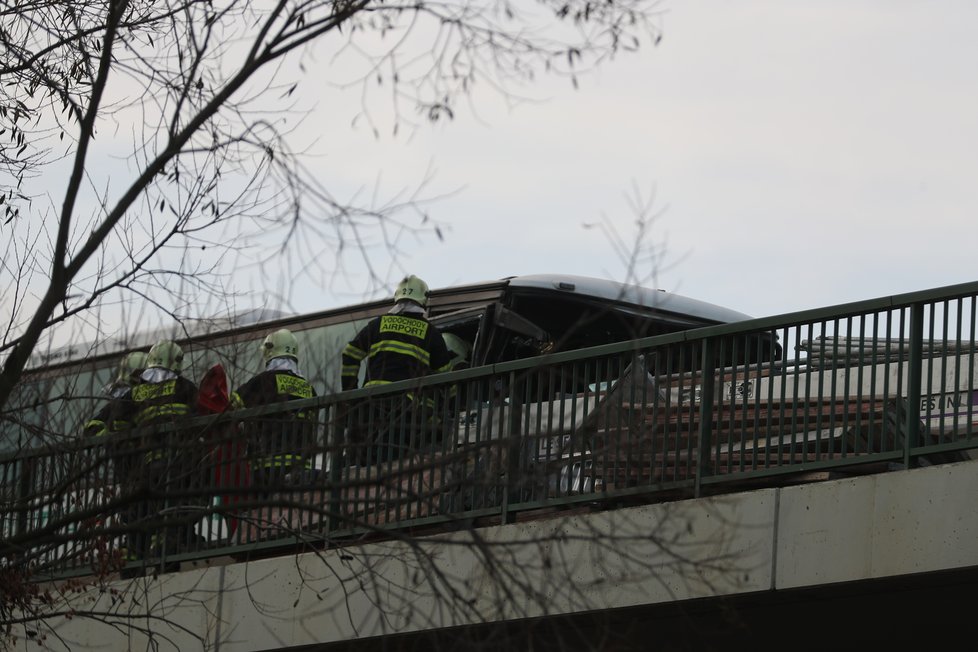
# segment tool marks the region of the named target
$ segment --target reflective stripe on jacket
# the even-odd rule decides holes
[[[309,410],[287,410],[250,418],[245,421],[248,435],[249,456],[254,464],[267,467],[291,467],[300,466],[311,469],[312,455],[315,444],[315,413]],[[311,384],[302,376],[286,369],[261,372],[231,394],[232,408],[241,409],[311,398],[317,395]]]
[[[370,321],[343,350],[341,377],[343,390],[356,388],[361,361],[366,360],[366,372],[364,386],[373,386],[427,375],[433,372],[447,371],[451,366],[451,356],[438,329],[420,314],[405,314],[384,314]]]
[[[110,430],[115,431],[120,430],[124,424],[139,427],[165,424],[194,416],[197,394],[197,387],[193,382],[181,376],[157,383],[145,382],[135,386],[113,404]],[[161,446],[168,441],[173,441],[181,435],[148,432],[144,435],[142,446],[150,449],[143,455],[146,462],[164,459],[168,452]]]

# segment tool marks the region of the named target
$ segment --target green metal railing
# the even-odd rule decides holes
[[[428,528],[489,525],[514,521],[522,511],[700,496],[706,493],[971,459],[978,444],[976,341],[978,282],[538,357],[289,403],[316,416],[312,429],[281,417],[281,405],[189,420],[176,426],[26,450],[0,458],[1,555],[7,564],[19,562],[40,577],[156,567],[209,556],[275,554]],[[259,472],[258,443],[300,455],[301,464]]]

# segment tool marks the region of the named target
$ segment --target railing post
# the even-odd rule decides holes
[[[911,308],[910,329],[910,357],[908,371],[907,399],[906,421],[904,425],[904,468],[911,468],[911,450],[918,444],[920,437],[920,421],[922,361],[923,343],[924,303],[913,303]]]
[[[711,473],[710,460],[710,454],[712,446],[712,418],[716,385],[718,381],[716,358],[717,344],[715,338],[710,337],[703,340],[702,347],[701,374],[701,383],[698,436],[699,441],[694,489],[694,496],[698,498],[701,494],[701,482],[704,475]]]
[[[13,534],[23,536],[28,533],[30,525],[30,509],[31,497],[33,492],[31,488],[34,484],[34,474],[35,458],[31,456],[25,456],[20,463],[20,473],[18,477],[18,484],[16,506],[16,512],[17,516]]]
[[[347,464],[346,456],[348,444],[346,436],[347,428],[346,424],[350,422],[352,417],[352,410],[347,402],[336,402],[324,407],[325,421],[325,442],[323,463],[329,465],[327,487],[329,495],[327,506],[328,516],[325,535],[330,535],[342,527],[341,516],[343,507],[341,503],[342,497],[342,478],[343,470]]]
[[[505,524],[514,522],[515,514],[510,510],[511,494],[521,491],[523,478],[523,465],[522,460],[523,438],[520,424],[523,411],[522,397],[525,381],[521,375],[511,371],[508,384],[508,405],[504,407],[506,426],[505,437],[500,440],[501,445],[507,447],[505,471],[506,475],[502,499],[501,514],[501,522]]]

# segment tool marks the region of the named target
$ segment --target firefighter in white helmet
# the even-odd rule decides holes
[[[426,282],[411,274],[399,283],[393,296],[394,304],[386,314],[375,318],[362,328],[342,352],[342,386],[344,390],[357,388],[361,361],[366,363],[364,388],[448,370],[451,365],[451,358],[438,328],[429,322],[426,315],[429,291]]]
[[[414,275],[403,277],[393,295],[394,304],[387,313],[374,318],[364,326],[342,351],[341,383],[344,391],[357,388],[361,362],[365,364],[364,387],[371,387],[424,376],[451,369],[452,359],[438,328],[427,319],[429,288],[423,280]],[[411,447],[410,438],[387,432],[378,432],[370,434],[376,445],[370,457],[375,461],[395,458]],[[375,402],[373,424],[392,421],[388,417],[390,410],[413,410],[425,404],[413,393],[407,393],[407,400],[391,397]],[[402,415],[400,423],[423,423],[426,417],[417,420]]]
[[[315,440],[315,411],[311,409],[297,410],[293,409],[249,418],[244,424],[248,439],[248,456],[251,467],[253,484],[266,490],[282,489],[287,484],[294,484],[312,469]],[[285,404],[291,401],[314,398],[318,393],[300,371],[298,342],[293,332],[283,328],[267,334],[259,349],[265,369],[231,393],[231,406],[238,409],[278,403]]]

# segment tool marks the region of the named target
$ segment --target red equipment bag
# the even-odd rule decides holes
[[[238,525],[238,519],[234,517],[236,504],[245,499],[244,491],[250,484],[250,471],[246,456],[246,441],[237,435],[237,425],[230,421],[221,425],[211,436],[215,444],[210,456],[214,463],[213,483],[219,489],[226,488],[234,490],[220,495],[220,499],[230,536],[234,534]],[[230,401],[226,374],[222,365],[218,364],[210,368],[203,377],[198,389],[197,410],[199,415],[220,414],[230,409]]]

